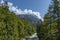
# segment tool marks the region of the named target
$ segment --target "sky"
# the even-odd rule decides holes
[[[50,3],[51,0],[3,0],[6,1],[13,3],[14,6],[16,6],[22,10],[26,10],[24,9],[35,11],[40,12],[41,17],[44,17],[45,13],[47,13],[48,7]]]

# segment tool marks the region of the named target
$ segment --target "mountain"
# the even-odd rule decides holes
[[[9,11],[14,13],[20,18],[24,18],[28,20],[30,22],[34,24],[37,24],[40,20],[41,19],[42,19],[40,15],[40,12],[36,12],[29,9],[30,10],[26,9],[22,10],[12,5],[14,4],[10,2],[6,2],[2,0],[1,0],[0,4],[1,2],[1,5],[10,7],[9,8]]]
[[[27,14],[22,14],[20,15],[16,15],[20,18],[24,18],[28,20],[30,22],[34,24],[38,24],[39,23],[41,19],[38,19],[35,15]]]

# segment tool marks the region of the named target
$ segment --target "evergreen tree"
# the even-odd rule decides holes
[[[38,36],[40,40],[60,40],[60,3],[59,5],[60,1],[58,0],[52,0],[51,4],[49,6],[48,13],[46,15],[45,13],[44,20],[42,23],[43,32],[42,35],[44,32],[44,36],[41,36],[40,33],[41,35],[40,31],[41,32],[40,30],[42,29],[39,29],[40,32],[38,32],[39,34],[40,35]],[[40,26],[41,28],[41,25]]]

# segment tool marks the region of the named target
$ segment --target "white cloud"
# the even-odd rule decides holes
[[[26,14],[31,15],[35,15],[37,18],[42,19],[40,15],[40,12],[36,12],[29,9],[30,10],[26,9],[22,10],[17,7],[13,6],[13,3],[9,2],[8,1],[9,10],[12,12],[16,13],[16,15]],[[2,2],[4,2],[3,0]]]

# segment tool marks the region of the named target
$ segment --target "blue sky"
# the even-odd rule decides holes
[[[51,0],[3,0],[5,1],[12,2],[14,6],[19,6],[17,7],[23,10],[26,9],[31,9],[32,11],[36,11],[40,12],[42,17],[44,16],[44,15],[47,11],[49,4]]]

